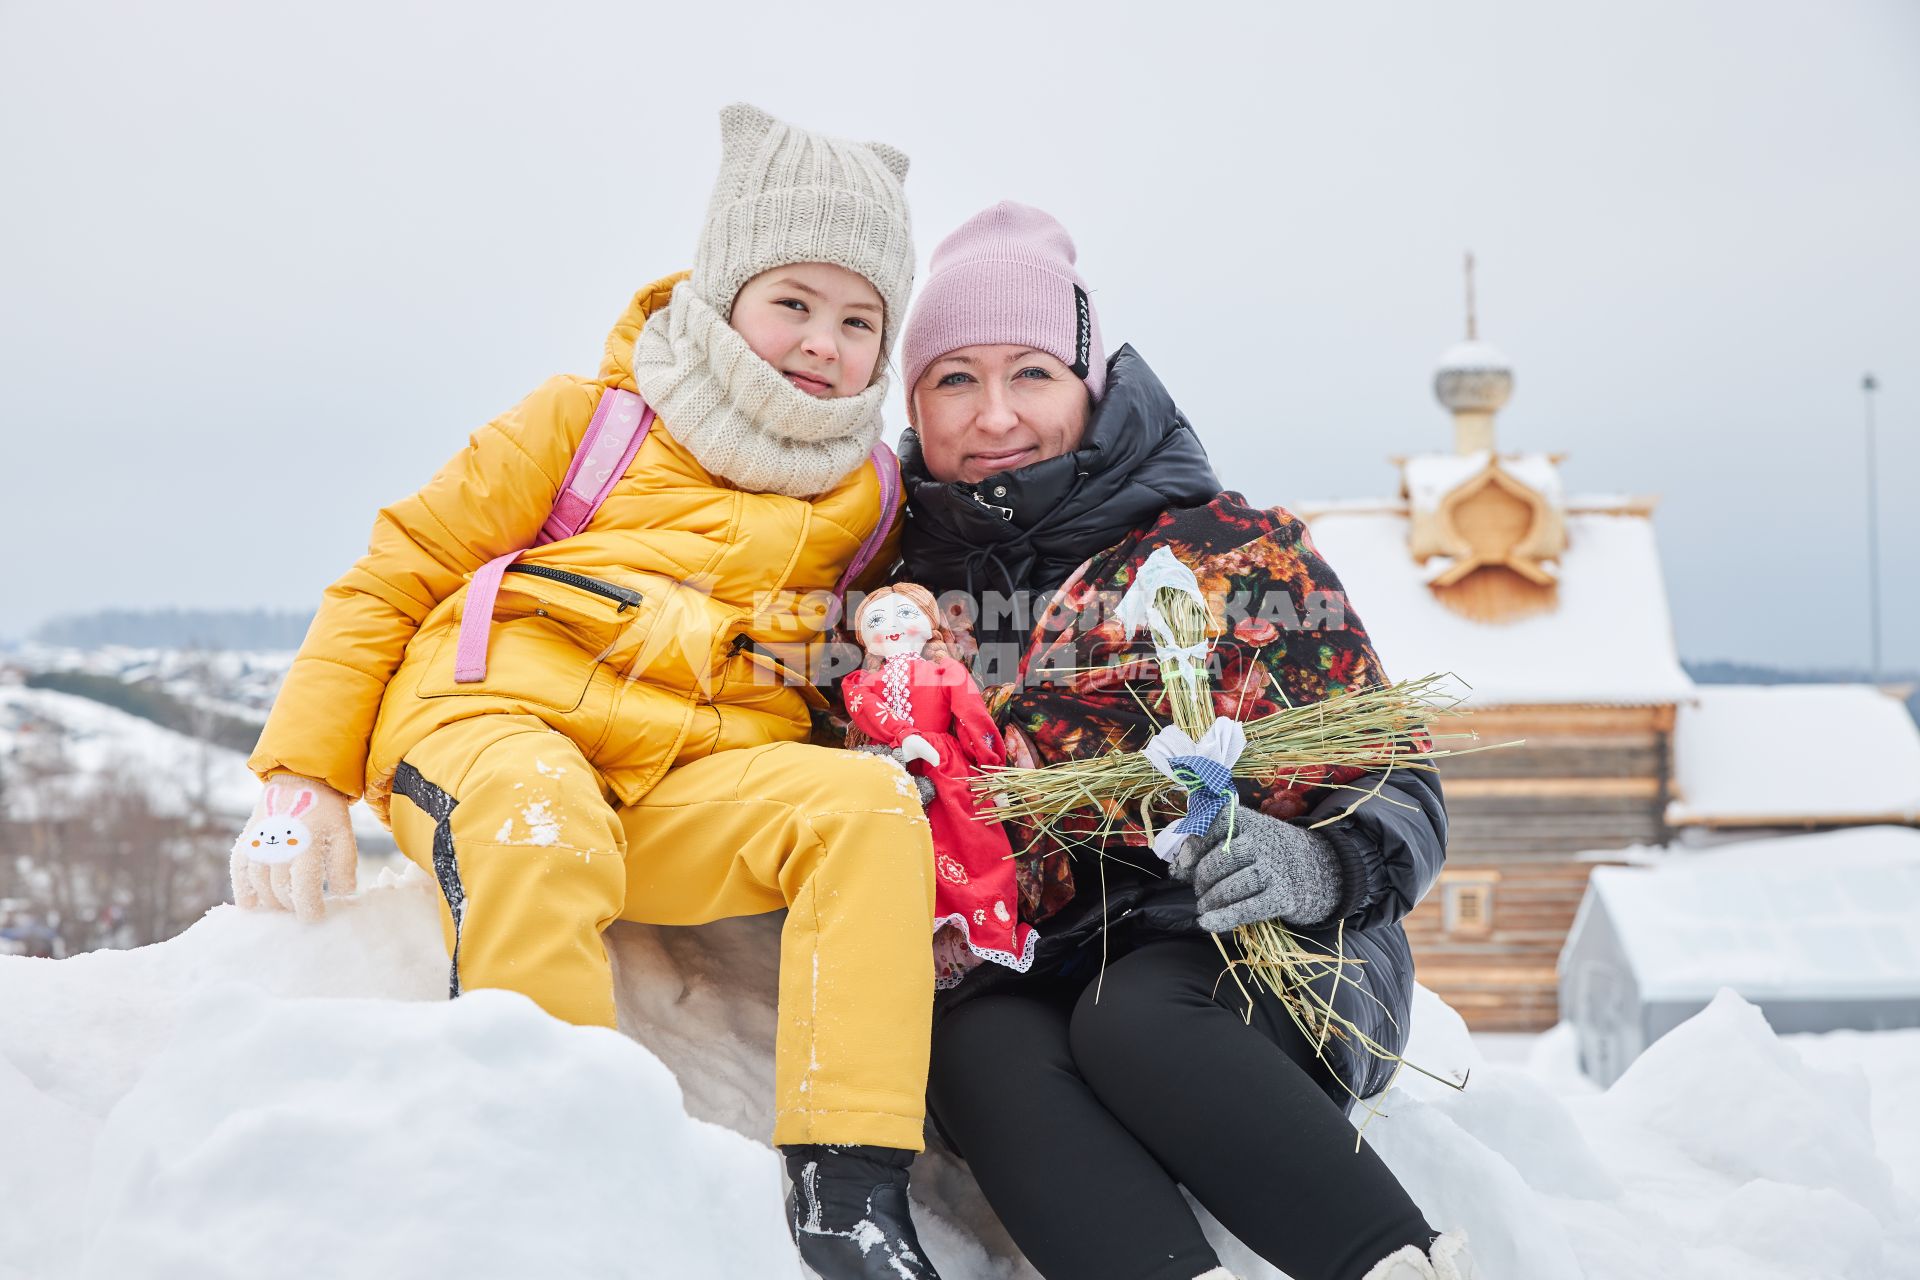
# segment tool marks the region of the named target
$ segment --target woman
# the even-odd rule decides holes
[[[1267,918],[1366,962],[1333,996],[1339,1012],[1392,1050],[1404,1045],[1413,967],[1400,920],[1429,887],[1444,858],[1446,816],[1434,776],[1405,770],[1384,779],[1384,794],[1317,830],[1377,779],[1349,771],[1240,791],[1239,803],[1165,869],[1134,829],[1023,858],[1022,912],[1043,933],[1030,974],[981,966],[937,1005],[929,1109],[1030,1261],[1051,1280],[1219,1280],[1226,1276],[1177,1187],[1185,1188],[1245,1244],[1298,1280],[1452,1280],[1472,1274],[1463,1236],[1436,1234],[1371,1147],[1356,1153],[1347,1108],[1386,1083],[1391,1065],[1337,1043],[1321,1059],[1269,994],[1256,997],[1251,1020],[1210,936]],[[940,245],[902,340],[910,422],[901,453],[909,500],[903,575],[942,593],[960,591],[977,618],[978,669],[1002,729],[1044,764],[1144,746],[1161,690],[1151,661],[1099,671],[1152,652],[1102,613],[1156,546],[1165,545],[1231,604],[1233,629],[1218,642],[1217,706],[1248,719],[1274,708],[1276,684],[1294,704],[1384,680],[1369,642],[1300,523],[1282,509],[1255,510],[1219,485],[1190,426],[1142,358],[1125,346],[1109,362],[1067,232],[1042,211],[1003,202],[970,220]]]

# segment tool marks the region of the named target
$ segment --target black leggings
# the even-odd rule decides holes
[[[1182,1185],[1240,1241],[1297,1280],[1353,1280],[1406,1243],[1426,1248],[1435,1233],[1370,1145],[1355,1153],[1355,1130],[1344,1114],[1345,1092],[1272,996],[1258,994],[1251,1026],[1242,1021],[1246,1003],[1211,939],[1203,936],[1151,943],[1108,965],[1096,999],[1096,984],[1035,978],[958,1005],[935,1027],[929,1095],[932,1114],[969,1164],[993,1209],[1029,1260],[1049,1280],[1191,1280],[1220,1264],[1177,1186]]]

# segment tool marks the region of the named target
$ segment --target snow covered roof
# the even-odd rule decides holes
[[[1656,866],[1597,867],[1567,946],[1571,948],[1596,901],[1616,930],[1644,1000],[1710,999],[1720,987],[1731,987],[1747,999],[1920,996],[1920,831],[1891,826],[1738,842],[1707,851],[1678,853]]]
[[[1453,345],[1441,357],[1437,365],[1437,371],[1511,371],[1512,363],[1503,353],[1489,343],[1475,339],[1467,339]]]
[[[1569,545],[1559,564],[1558,606],[1552,611],[1501,623],[1478,623],[1444,608],[1426,585],[1432,567],[1416,564],[1407,548],[1409,517],[1402,508],[1302,505],[1312,538],[1344,586],[1353,610],[1366,626],[1390,675],[1402,679],[1431,672],[1450,672],[1471,689],[1472,705],[1533,704],[1649,705],[1676,702],[1694,688],[1678,661],[1653,526],[1642,510],[1609,513],[1571,504],[1565,520]]]
[[[1675,736],[1675,798],[1666,812],[1669,825],[1757,825],[1802,822],[1920,822],[1920,731],[1903,704],[1865,685],[1701,686],[1677,709]],[[1822,762],[1816,769],[1797,762],[1815,757]]]

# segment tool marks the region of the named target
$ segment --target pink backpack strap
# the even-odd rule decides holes
[[[576,534],[585,526],[624,474],[656,419],[652,409],[635,393],[610,388],[603,393],[588,428],[566,474],[552,511],[534,543],[544,545]],[[468,586],[457,644],[454,675],[457,683],[475,683],[485,679],[493,609],[505,570],[524,552],[522,548],[495,558],[475,572]]]
[[[901,489],[901,476],[897,455],[883,442],[877,442],[874,448],[871,459],[881,484],[881,518],[857,550],[835,590],[836,596],[842,599],[855,581],[870,565],[892,528]]]
[[[508,566],[524,552],[517,550],[495,558],[476,571],[468,584],[456,650],[454,678],[457,683],[476,682],[485,679],[493,608],[502,578]]]
[[[551,513],[535,542],[541,546],[579,533],[624,474],[656,419],[652,410],[637,394],[610,387],[603,393],[587,431],[573,459]]]

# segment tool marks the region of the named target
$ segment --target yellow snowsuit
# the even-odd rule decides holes
[[[605,389],[634,390],[628,355],[649,311],[665,304],[678,275],[642,288],[610,335],[597,378],[555,377],[484,429],[418,493],[380,512],[367,555],[328,590],[249,763],[258,774],[304,773],[365,801],[390,824],[402,852],[438,878],[453,988],[512,988],[575,1023],[615,1024],[611,970],[599,933],[615,919],[681,925],[784,908],[774,1141],[920,1147],[931,996],[932,854],[928,827],[905,773],[885,760],[805,744],[818,692],[780,676],[773,653],[802,669],[841,574],[882,513],[880,482],[866,464],[813,500],[741,491],[706,471],[660,421],[585,530],[527,553],[518,563],[580,578],[507,573],[495,605],[486,679],[459,685],[452,671],[468,577],[496,555],[532,545]],[[594,583],[639,593],[638,605],[606,598]]]

